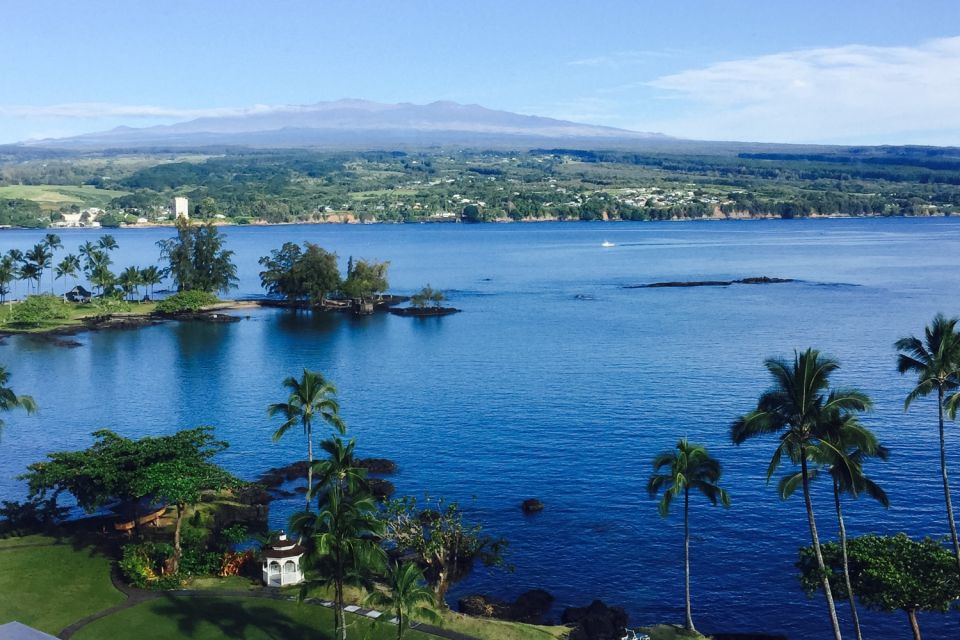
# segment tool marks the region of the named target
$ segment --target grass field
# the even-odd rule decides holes
[[[76,204],[82,208],[87,207],[104,207],[113,199],[129,192],[101,189],[88,186],[40,185],[12,185],[0,187],[0,199],[22,199],[37,202],[43,209],[54,210],[66,205]]]
[[[321,606],[263,599],[219,597],[189,598],[170,593],[159,598],[130,608],[94,622],[80,630],[74,637],[78,640],[115,640],[119,638],[135,638],[139,640],[167,640],[171,638],[189,638],[193,640],[221,640],[225,638],[249,640],[333,640],[333,610]],[[350,614],[347,619],[350,640],[388,640],[396,637],[396,627],[386,623],[378,623]],[[410,640],[427,640],[432,637],[410,630],[404,637]]]
[[[86,616],[122,602],[126,597],[113,587],[110,581],[110,560],[91,547],[75,549],[70,543],[53,546],[16,548],[15,539],[6,539],[0,550],[0,612],[0,625],[14,620],[52,634],[58,633],[66,626]],[[42,542],[38,538],[29,542]]]

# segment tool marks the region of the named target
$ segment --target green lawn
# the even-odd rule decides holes
[[[333,610],[321,606],[263,599],[216,597],[193,598],[166,594],[161,598],[144,603],[94,622],[80,630],[74,637],[78,640],[116,640],[120,638],[135,638],[139,640],[167,640],[171,638],[189,638],[193,640],[221,640],[226,638],[249,640],[333,640]],[[397,627],[348,614],[349,637],[353,640],[385,640],[395,638]],[[405,636],[411,640],[427,640],[433,637],[412,631]]]
[[[92,548],[75,549],[72,544],[15,549],[14,539],[5,539],[0,551],[0,624],[15,620],[52,634],[58,633],[66,626],[88,615],[122,602],[126,597],[113,587],[109,579],[110,561]],[[24,544],[39,541],[35,539],[21,539]]]
[[[124,191],[101,189],[90,186],[46,185],[11,185],[0,187],[0,199],[22,199],[37,202],[41,207],[52,210],[58,209],[65,205],[76,204],[82,208],[87,207],[95,207],[104,208],[112,199],[129,193]]]

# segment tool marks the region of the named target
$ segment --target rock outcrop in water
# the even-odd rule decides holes
[[[626,285],[623,288],[631,289],[636,288],[674,288],[697,287],[722,287],[737,284],[768,284],[787,283],[794,282],[794,279],[784,278],[774,278],[763,276],[726,281],[720,280],[694,281],[680,281],[660,282],[648,284]]]
[[[587,607],[569,607],[563,611],[561,620],[563,624],[576,625],[569,635],[569,640],[620,640],[625,634],[628,621],[628,615],[622,607],[610,607],[599,600],[595,600]]]

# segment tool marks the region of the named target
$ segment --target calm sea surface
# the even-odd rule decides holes
[[[398,462],[397,493],[422,496],[425,492],[457,501],[492,534],[508,537],[514,573],[477,571],[452,591],[450,599],[477,592],[511,598],[530,588],[545,588],[557,597],[556,611],[597,598],[627,607],[632,625],[682,620],[682,523],[679,510],[663,521],[645,491],[651,458],[683,436],[706,444],[724,464],[724,480],[734,503],[728,511],[695,501],[692,509],[694,614],[700,629],[783,632],[793,639],[820,640],[829,634],[823,597],[807,600],[798,586],[794,564],[797,548],[810,542],[801,497],[782,502],[763,477],[775,440],[754,441],[737,448],[729,444],[729,425],[768,385],[762,359],[813,345],[842,361],[836,382],[861,387],[875,399],[876,409],[866,420],[893,452],[889,462],[871,469],[892,497],[889,511],[865,501],[848,504],[848,526],[854,535],[868,531],[938,536],[947,533],[938,467],[935,406],[921,400],[905,415],[901,402],[912,384],[895,372],[895,339],[921,330],[937,311],[960,315],[960,220],[865,219],[756,222],[369,226],[290,226],[225,230],[241,272],[237,295],[260,295],[257,258],[285,242],[310,240],[340,255],[389,260],[392,290],[408,294],[428,283],[446,291],[461,315],[424,320],[381,315],[365,318],[254,309],[236,324],[171,323],[139,330],[80,334],[81,348],[67,349],[23,338],[8,339],[0,352],[16,392],[33,394],[42,408],[38,416],[9,413],[0,448],[0,499],[20,499],[26,490],[14,477],[50,451],[85,447],[94,429],[109,428],[135,438],[210,423],[232,444],[222,463],[246,479],[304,456],[305,440],[296,432],[273,444],[266,405],[285,399],[280,380],[306,367],[326,373],[338,386],[344,414],[363,455],[390,457]],[[169,230],[119,230],[115,264],[146,266],[157,258],[156,244]],[[624,285],[671,280],[730,279],[761,275],[798,279],[790,284],[679,289],[626,289]],[[910,638],[905,614],[864,613],[865,636]],[[960,636],[960,614],[921,614],[925,638]],[[824,485],[814,496],[822,536],[836,537],[830,492]],[[0,250],[29,247],[43,235],[32,231],[1,231]],[[279,529],[302,498],[274,503],[271,523]],[[60,233],[70,251],[100,233],[79,230]],[[953,427],[948,436],[954,474],[960,474],[960,438]],[[547,508],[532,518],[521,514],[520,501],[539,497]]]

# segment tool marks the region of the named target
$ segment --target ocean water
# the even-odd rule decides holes
[[[244,310],[236,324],[172,323],[136,330],[80,334],[80,348],[68,349],[18,336],[0,346],[0,362],[10,369],[14,390],[34,395],[42,409],[36,417],[10,413],[0,446],[0,499],[21,499],[26,487],[14,477],[49,451],[85,447],[94,429],[110,428],[135,438],[208,423],[232,444],[222,463],[246,479],[305,455],[305,440],[296,432],[273,444],[266,405],[285,399],[280,380],[305,368],[320,370],[338,385],[345,419],[363,455],[390,457],[401,469],[393,479],[399,494],[440,496],[459,502],[469,518],[510,541],[511,572],[478,570],[452,590],[450,602],[470,592],[512,598],[531,588],[545,588],[556,597],[555,613],[596,598],[626,607],[633,625],[683,620],[681,512],[662,520],[645,490],[652,457],[684,436],[705,444],[724,464],[723,481],[734,501],[729,511],[694,500],[691,511],[693,612],[701,630],[782,632],[792,639],[817,640],[830,635],[822,596],[807,600],[799,587],[794,566],[798,547],[810,543],[801,497],[782,502],[763,478],[775,439],[730,445],[729,426],[769,386],[762,359],[813,346],[841,360],[835,382],[865,389],[877,406],[865,420],[892,450],[890,461],[870,469],[891,496],[889,511],[863,499],[846,505],[851,535],[869,531],[941,536],[947,533],[939,474],[934,401],[919,401],[905,414],[902,401],[912,382],[896,373],[894,340],[921,331],[937,311],[960,315],[960,221],[949,219],[853,219],[680,223],[557,223],[500,225],[300,226],[225,229],[241,273],[237,295],[260,295],[257,258],[286,241],[311,241],[346,257],[390,260],[391,290],[409,294],[427,283],[444,290],[463,314],[429,319]],[[147,264],[159,256],[155,244],[168,230],[119,230],[115,265]],[[637,289],[624,286],[670,280],[733,279],[761,275],[797,279],[796,283],[683,289]],[[906,616],[861,611],[865,636],[909,639]],[[925,638],[960,637],[960,613],[920,615]],[[813,494],[822,538],[836,537],[831,495],[824,484]],[[34,231],[1,231],[0,250],[29,247],[43,235]],[[302,497],[274,503],[271,524],[281,528]],[[949,424],[950,465],[960,475],[960,436]],[[99,232],[76,230],[59,234],[70,251]],[[546,503],[543,513],[525,517],[519,503],[534,496]]]

